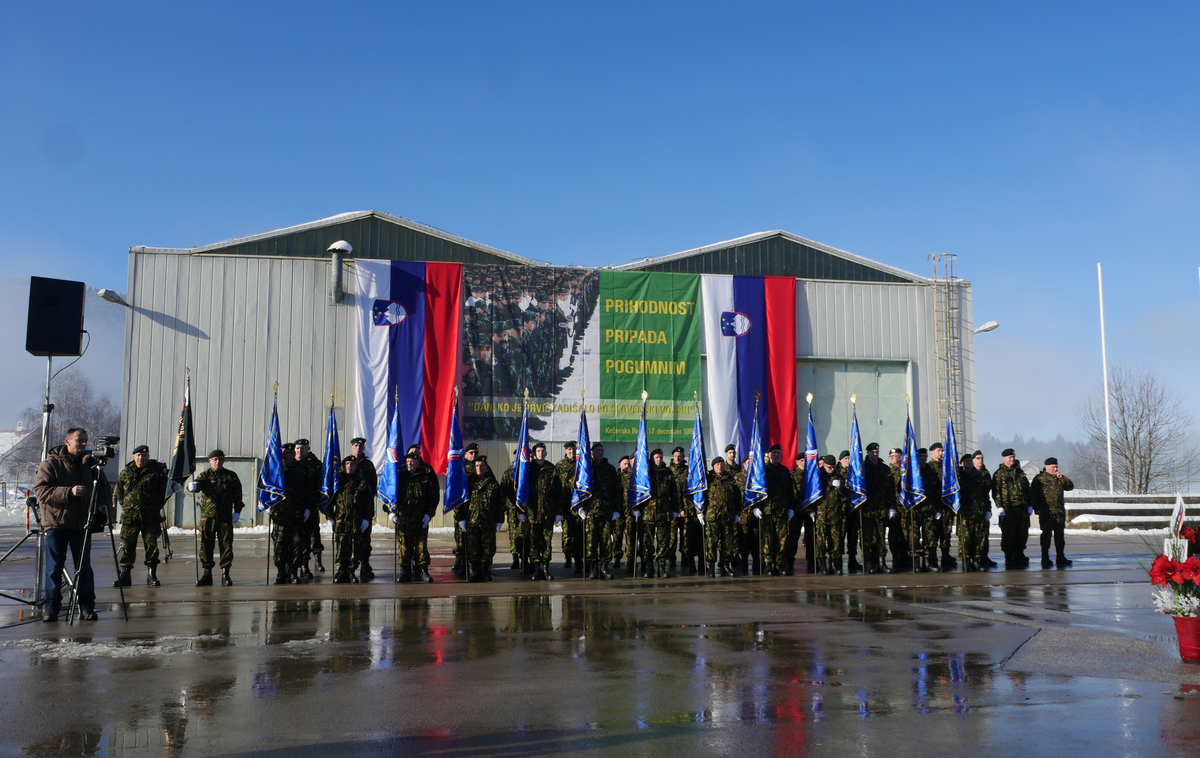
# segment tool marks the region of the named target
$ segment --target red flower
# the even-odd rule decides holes
[[[1175,562],[1163,554],[1159,554],[1154,561],[1150,570],[1149,575],[1153,585],[1165,587],[1175,572],[1174,566]]]
[[[1182,564],[1180,564],[1180,573],[1185,580],[1195,582],[1200,576],[1200,557],[1195,556],[1191,556]]]
[[[1195,544],[1200,536],[1196,531],[1189,527],[1185,527],[1182,532],[1182,536],[1190,543]]]

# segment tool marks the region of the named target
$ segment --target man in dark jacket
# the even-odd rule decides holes
[[[85,546],[93,483],[93,458],[84,452],[88,442],[87,432],[79,428],[68,429],[63,445],[50,450],[47,458],[39,465],[34,483],[34,491],[41,508],[41,523],[45,533],[46,558],[44,571],[43,620],[47,622],[57,621],[62,605],[62,574],[69,545],[74,563],[83,565],[75,580],[82,620],[96,620],[94,582],[89,553]]]

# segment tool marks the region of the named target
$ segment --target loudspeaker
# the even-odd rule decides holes
[[[36,277],[31,277],[28,314],[26,351],[35,356],[79,356],[81,352],[86,288],[84,283],[71,281]]]

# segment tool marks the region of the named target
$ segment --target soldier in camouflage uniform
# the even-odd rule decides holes
[[[791,472],[793,487],[793,499],[796,516],[790,521],[788,541],[784,557],[785,565],[793,565],[802,539],[805,548],[807,573],[814,574],[816,557],[814,535],[817,501],[805,507],[804,503],[806,484],[806,463],[804,451],[799,451],[795,458],[795,465]],[[813,465],[820,466],[819,462]]]
[[[436,512],[439,491],[437,479],[424,474],[419,453],[415,449],[405,456],[406,471],[400,482],[399,489],[401,496],[395,523],[397,547],[397,571],[396,582],[401,583],[415,579],[427,583],[433,582],[429,572],[428,531],[430,520]]]
[[[560,492],[565,494],[566,503],[559,510],[563,514],[561,540],[561,545],[564,556],[563,569],[570,568],[574,565],[576,575],[582,575],[583,571],[582,559],[583,537],[583,523],[576,512],[569,505],[574,488],[577,445],[573,440],[564,444],[564,456],[555,466],[560,482]]]
[[[887,570],[885,560],[887,553],[884,526],[884,521],[889,511],[895,509],[895,493],[890,468],[879,457],[879,443],[871,442],[867,447],[863,464],[867,498],[866,502],[859,508],[863,510],[862,519],[865,571],[869,574],[883,573]]]
[[[537,442],[533,449],[534,459],[530,462],[531,486],[530,491],[533,507],[529,509],[531,560],[536,564],[534,580],[552,580],[551,567],[553,531],[556,524],[562,522],[563,512],[569,504],[569,495],[565,495],[556,467],[548,459],[545,443]]]
[[[133,458],[118,476],[113,498],[121,505],[121,547],[119,555],[120,573],[113,586],[131,586],[130,574],[134,563],[139,531],[142,535],[145,553],[144,562],[148,569],[147,586],[161,586],[155,571],[159,562],[159,540],[162,530],[162,508],[165,503],[167,472],[163,464],[150,458],[148,445],[140,445],[133,450]]]
[[[586,555],[590,579],[612,579],[613,575],[609,568],[612,546],[612,525],[624,517],[621,502],[621,479],[616,469],[605,459],[603,443],[597,442],[592,445],[592,496],[579,503],[586,542]]]
[[[454,518],[463,533],[463,545],[468,568],[468,582],[491,581],[491,572],[485,570],[485,561],[489,563],[494,553],[494,536],[503,519],[505,508],[501,485],[497,483],[487,464],[487,456],[479,455],[475,461],[474,476],[469,477],[470,495],[468,501],[458,506],[454,512]],[[488,544],[489,535],[493,543],[490,555]]]
[[[360,436],[351,440],[351,455],[355,459],[357,475],[363,479],[370,493],[372,513],[369,517],[368,528],[364,531],[355,532],[355,558],[361,573],[369,578],[375,576],[369,562],[372,551],[372,535],[374,523],[374,500],[378,493],[378,476],[376,468],[371,460],[367,457],[365,448],[366,440]]]
[[[1003,461],[992,476],[992,495],[999,512],[1002,535],[1001,545],[1005,555],[1006,569],[1025,568],[1030,563],[1024,554],[1028,539],[1030,506],[1029,501],[1029,484],[1028,479],[1015,457],[1014,449],[1008,448],[1001,453]]]
[[[750,558],[754,557],[756,570],[761,567],[761,560],[758,537],[759,531],[758,519],[752,513],[754,505],[745,502],[746,468],[751,460],[748,455],[733,473],[735,483],[743,494],[743,499],[735,526],[735,537],[737,541],[741,565],[740,570],[741,575],[746,576],[750,575]],[[728,458],[732,444],[727,449],[726,459],[728,464]]]
[[[617,503],[618,509],[623,515],[611,524],[612,534],[613,571],[621,569],[621,562],[625,554],[625,541],[629,521],[627,502],[628,483],[631,470],[629,456],[623,456],[618,461],[617,470],[619,479],[618,484],[620,488],[619,498]]]
[[[764,563],[767,576],[781,576],[794,573],[791,567],[783,567],[780,560],[788,535],[789,522],[795,515],[793,499],[793,485],[790,472],[781,462],[782,452],[781,445],[773,444],[768,450],[765,463],[765,473],[767,495],[766,499],[756,504],[762,512],[762,521],[767,530],[763,538],[764,550]]]
[[[300,569],[299,557],[301,553],[301,528],[305,520],[312,517],[316,509],[315,497],[308,467],[296,459],[292,444],[293,455],[283,457],[284,475],[284,497],[269,510],[272,527],[272,546],[277,573],[274,584],[303,583],[311,581],[311,574],[305,575]]]
[[[677,447],[673,450],[670,468],[676,482],[676,488],[680,501],[679,515],[672,526],[672,545],[668,560],[670,568],[675,568],[675,555],[677,546],[681,555],[683,574],[687,576],[695,575],[699,570],[698,559],[704,547],[703,531],[698,518],[698,514],[688,490],[689,463],[684,456],[684,448]]]
[[[502,476],[500,486],[506,506],[509,537],[509,550],[512,557],[511,569],[520,569],[523,576],[532,574],[532,569],[529,563],[529,525],[525,513],[516,506],[516,483],[514,465],[509,465]]]
[[[726,473],[732,476],[736,476],[743,471],[743,466],[738,462],[736,445],[731,443],[726,446],[724,452]]]
[[[451,571],[458,577],[464,576],[466,564],[465,551],[462,547],[462,531],[456,518],[453,525],[454,535],[454,544],[453,553],[455,560]],[[463,459],[468,481],[468,494],[470,490],[470,480],[475,474],[475,461],[479,455],[477,443],[470,443],[464,448]],[[490,570],[490,558],[489,559],[489,572]],[[494,557],[494,551],[491,557]]]
[[[912,509],[905,508],[902,502],[902,492],[904,475],[903,460],[904,452],[899,448],[892,448],[889,453],[890,461],[889,467],[894,484],[896,496],[895,514],[890,520],[889,542],[893,556],[893,569],[895,573],[916,569],[914,557],[920,554],[919,535]]]
[[[708,474],[708,488],[706,492],[703,522],[706,534],[706,572],[709,577],[736,576],[732,561],[736,553],[735,522],[741,511],[742,494],[736,483],[733,475],[726,472],[724,458],[717,456],[712,461],[712,468]]]
[[[942,517],[939,521],[940,532],[938,536],[941,555],[941,566],[943,571],[959,567],[957,561],[951,552],[952,538],[955,521],[955,515],[951,507],[943,501]],[[941,492],[941,477],[944,465],[957,465],[959,462],[953,461],[943,463],[944,452],[941,443],[934,443],[930,448],[930,455],[938,464],[939,479],[938,492]]]
[[[1059,567],[1072,566],[1072,562],[1064,556],[1065,538],[1064,534],[1066,514],[1063,493],[1074,489],[1073,482],[1058,470],[1058,460],[1052,457],[1045,460],[1044,467],[1034,478],[1030,485],[1030,503],[1039,517],[1041,532],[1040,542],[1043,568],[1050,568],[1054,565],[1048,557],[1052,535],[1057,556],[1056,562]]]
[[[339,479],[339,486],[333,497],[333,508],[335,555],[335,572],[334,583],[359,582],[355,574],[361,563],[359,551],[362,543],[358,536],[366,532],[374,515],[374,495],[370,481],[359,467],[358,457],[353,455],[342,461],[343,470]]]
[[[940,544],[942,511],[941,488],[941,461],[929,461],[929,451],[925,448],[919,448],[918,453],[919,470],[925,497],[921,503],[913,508],[914,525],[918,532],[922,549],[917,556],[917,571],[922,573],[942,571],[937,558]]]
[[[981,492],[981,501],[984,507],[984,529],[979,546],[979,568],[984,570],[997,567],[997,563],[991,560],[988,554],[990,546],[990,524],[992,517],[992,506],[991,495],[993,488],[993,482],[991,474],[986,467],[982,452],[977,450],[973,454],[972,462]]]
[[[308,471],[308,486],[311,490],[307,499],[312,503],[306,506],[310,513],[302,522],[300,528],[300,545],[297,557],[297,569],[301,579],[310,581],[314,578],[308,565],[311,558],[315,557],[315,566],[318,572],[325,572],[321,557],[324,548],[320,535],[320,512],[317,506],[322,477],[322,462],[310,449],[308,439],[298,439],[295,443],[295,459]]]
[[[989,502],[988,493],[990,482],[982,477],[980,471],[974,466],[972,454],[964,454],[961,461],[960,476],[960,508],[957,519],[957,526],[960,556],[963,560],[966,571],[971,572],[987,568],[981,562],[983,544],[987,538],[988,523],[986,517]]]
[[[843,574],[842,561],[844,535],[845,511],[849,498],[849,491],[843,476],[839,475],[839,469],[836,459],[831,455],[825,455],[819,460],[821,484],[821,498],[818,502],[815,526],[816,560],[816,572],[824,575]]]
[[[641,553],[642,574],[643,578],[669,578],[668,565],[671,526],[678,514],[679,502],[674,476],[664,464],[662,449],[655,449],[650,456],[651,462],[649,474],[651,489],[651,497],[634,508],[642,513],[643,527],[642,540],[639,549]]]
[[[208,454],[210,469],[196,476],[190,489],[201,493],[200,506],[200,519],[201,564],[205,570],[196,586],[207,586],[212,584],[213,552],[214,542],[219,543],[222,586],[233,586],[229,573],[233,558],[233,524],[237,522],[244,507],[242,485],[238,476],[232,471],[224,468],[225,455],[221,449],[215,449]]]

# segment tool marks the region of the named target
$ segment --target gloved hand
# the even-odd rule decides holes
[[[788,509],[787,513],[787,517],[790,519],[794,517],[795,514],[793,509]]]
[[[671,515],[671,520],[673,521],[677,519],[679,514],[676,512],[672,512]]]
[[[1027,513],[1028,515],[1032,515],[1034,511],[1033,510],[1032,506],[1028,506],[1030,507],[1027,507]]]
[[[615,521],[619,520],[620,516],[620,514],[618,511],[614,511],[612,515],[612,520]]]
[[[393,525],[398,524],[398,516],[394,513],[389,513],[389,520]]]
[[[232,514],[231,523],[236,523],[239,521],[240,515],[237,511]]]
[[[832,479],[831,482],[831,486],[835,488],[837,488],[841,487],[842,483],[843,482],[839,479]]]
[[[464,531],[467,529],[467,522],[466,520],[462,520],[458,522],[459,528]]]
[[[810,518],[815,524],[815,522],[817,515],[816,513],[810,513]]]
[[[697,515],[697,518],[699,522],[702,526],[705,525],[705,517],[703,512],[699,512]]]
[[[200,486],[198,481],[192,480],[187,485],[187,491],[194,493],[200,491]]]
[[[369,527],[370,523],[369,519],[363,519],[360,526],[361,531],[365,533]]]
[[[936,512],[935,515],[935,520],[940,520],[942,517],[942,513],[940,512]]]
[[[641,516],[641,511],[636,509],[633,513],[635,520],[636,521],[640,520]]]
[[[897,514],[897,511],[894,509],[889,509],[888,512],[888,519],[895,518]]]
[[[760,508],[755,507],[752,510],[753,515],[758,519],[761,520],[763,519],[763,514]]]
[[[559,524],[562,520],[562,516],[563,515],[559,514],[555,516],[554,524]]]
[[[303,520],[306,521],[308,520],[311,514],[311,512],[309,509],[305,509],[303,516]]]
[[[526,522],[526,518],[524,514],[522,513],[517,515],[519,522],[524,523]]]
[[[1006,514],[1006,513],[1004,508],[1000,508],[998,512],[1000,518],[1004,518]]]
[[[431,518],[428,514],[427,514],[423,516],[422,528],[428,528]]]
[[[499,532],[502,530],[503,524],[504,523],[497,523],[496,526],[496,531]]]
[[[990,522],[991,521],[993,516],[993,512],[989,509],[986,513],[986,520]]]
[[[734,522],[736,524],[740,522],[740,513],[739,515],[735,515]]]
[[[263,510],[260,512],[264,515],[262,516],[269,518],[271,515],[271,508],[267,508]]]

